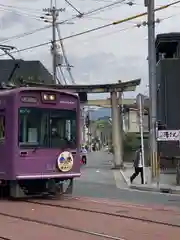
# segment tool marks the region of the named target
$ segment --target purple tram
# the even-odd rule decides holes
[[[21,87],[0,91],[0,191],[5,191],[8,196],[15,198],[45,193],[58,194],[62,192],[64,182],[70,182],[69,191],[72,192],[73,180],[76,177],[80,177],[80,143],[79,139],[80,119],[80,104],[79,97],[73,93],[65,92],[61,90],[35,87]]]

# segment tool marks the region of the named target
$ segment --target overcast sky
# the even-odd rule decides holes
[[[105,83],[130,80],[138,78],[142,79],[141,86],[137,89],[136,93],[129,93],[125,96],[132,97],[140,92],[146,95],[148,91],[147,84],[148,86],[147,61],[147,27],[142,27],[138,28],[134,26],[146,20],[146,16],[130,22],[107,28],[83,35],[65,40],[64,43],[70,64],[74,66],[72,72],[77,83],[82,84]],[[50,6],[50,0],[0,0],[0,44],[4,39],[40,28],[48,24],[38,18],[43,15],[42,9]],[[74,24],[66,24],[60,25],[61,33],[63,37],[112,22],[147,10],[144,7],[144,0],[134,0],[135,5],[129,7],[128,0],[107,9],[85,17],[81,19],[72,20]],[[180,4],[162,11],[156,13],[156,17],[163,21],[156,25],[156,33],[173,31],[180,32]],[[52,40],[52,29],[47,29],[19,39],[9,41],[3,44],[13,45],[20,49]],[[51,46],[44,46],[14,55],[25,59],[38,60],[42,61],[47,68],[52,71],[52,58],[49,50]],[[85,12],[109,4],[117,0],[68,0],[81,12]],[[59,20],[69,19],[77,13],[63,0],[57,2],[57,8],[66,8],[65,12],[60,13]],[[158,6],[164,4],[174,2],[171,0],[158,0]]]

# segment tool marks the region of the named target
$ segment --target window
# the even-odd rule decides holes
[[[3,141],[5,138],[5,116],[1,115],[0,116],[0,141]]]
[[[25,108],[23,107],[19,109],[19,145],[23,147],[32,147],[34,146],[46,148],[60,148],[69,147],[76,148],[76,131],[77,133],[76,124],[76,111],[68,110],[51,109],[33,108]]]

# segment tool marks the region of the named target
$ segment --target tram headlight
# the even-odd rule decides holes
[[[55,99],[55,95],[49,95],[49,100],[54,101]]]
[[[48,95],[46,94],[43,95],[43,100],[48,100]]]
[[[43,94],[43,100],[44,100],[48,101],[46,100],[51,101],[55,101],[55,99],[56,99],[54,94]]]

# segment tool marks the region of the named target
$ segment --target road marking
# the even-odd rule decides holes
[[[126,177],[126,174],[125,176],[124,171],[120,170],[119,175],[120,173],[125,183],[129,186],[130,185],[128,181],[128,177]]]
[[[123,187],[121,186],[125,184],[124,183],[123,179],[119,170],[113,170],[114,180],[115,178],[116,187],[120,189]]]
[[[97,170],[95,171],[98,173],[101,171]]]

